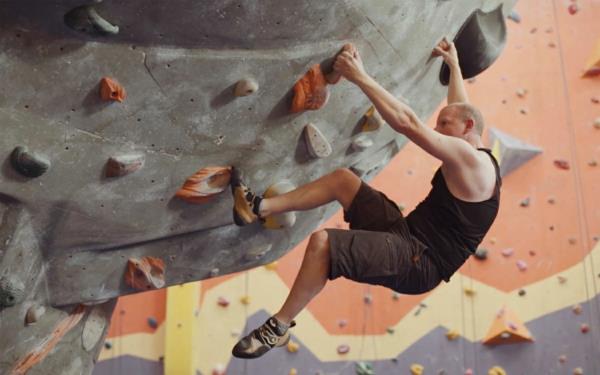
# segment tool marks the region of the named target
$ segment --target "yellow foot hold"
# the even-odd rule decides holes
[[[378,130],[385,122],[381,116],[373,106],[371,106],[364,116],[364,121],[362,125],[362,132],[374,131]]]

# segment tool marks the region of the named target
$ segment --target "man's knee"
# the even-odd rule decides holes
[[[361,185],[361,179],[357,176],[348,168],[341,168],[332,172],[335,187],[334,187],[337,200],[342,204],[344,210],[348,210]]]
[[[329,249],[328,233],[324,230],[320,230],[315,232],[311,235],[309,240],[309,244],[307,248],[307,252],[311,253],[311,255],[323,256],[327,256]]]
[[[335,178],[336,181],[343,185],[350,185],[353,183],[360,183],[360,178],[353,173],[350,169],[346,168],[340,168],[335,170],[332,174]]]

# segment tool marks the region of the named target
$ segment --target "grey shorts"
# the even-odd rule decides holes
[[[419,294],[427,292],[439,284],[442,279],[437,268],[429,257],[426,246],[411,234],[405,218],[396,204],[379,191],[378,192],[363,181],[348,211],[344,211],[344,220],[350,224],[350,230],[334,229],[327,229],[330,248],[330,268],[328,278],[332,280],[341,276],[359,282],[384,286],[403,294]]]

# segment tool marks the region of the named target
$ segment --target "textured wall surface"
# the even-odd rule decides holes
[[[406,140],[385,126],[370,135],[374,145],[357,153],[349,149],[369,104],[365,96],[345,81],[329,88],[331,97],[322,110],[289,114],[292,85],[315,63],[326,67],[344,42],[356,42],[372,75],[397,95],[403,97],[421,118],[428,119],[446,94],[438,79],[440,60],[430,58],[430,51],[443,35],[454,35],[474,9],[492,10],[503,4],[507,13],[515,1],[501,0],[442,1],[346,1],[324,2],[300,1],[159,1],[12,0],[0,2],[0,123],[3,129],[0,146],[3,162],[0,171],[0,289],[2,300],[0,315],[0,372],[31,369],[31,373],[87,373],[98,353],[116,297],[136,292],[123,279],[129,258],[154,257],[164,261],[166,286],[237,272],[268,263],[284,255],[337,210],[336,204],[301,214],[293,227],[270,232],[257,225],[240,228],[232,224],[232,201],[227,191],[204,205],[194,205],[173,196],[187,178],[203,166],[236,165],[258,192],[283,179],[299,185],[340,167],[361,166],[370,180],[401,148]],[[309,156],[301,131],[309,121],[319,127],[333,148],[330,157],[319,159]],[[144,159],[141,169],[122,177],[106,177],[107,159],[131,154]],[[105,102],[99,98],[100,80],[107,76],[119,82],[128,94],[123,102]],[[260,88],[252,96],[234,97],[233,86],[244,77],[256,80]],[[15,169],[10,157],[17,146],[23,147],[19,165],[38,177],[26,176]],[[34,325],[25,326],[27,311],[37,312]],[[68,357],[77,358],[68,369],[63,362]],[[93,4],[94,12],[79,7]],[[258,252],[262,257],[247,257]]]

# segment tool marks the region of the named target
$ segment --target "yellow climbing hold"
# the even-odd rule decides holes
[[[464,290],[465,295],[470,296],[474,296],[475,294],[476,293],[474,289],[469,287],[465,287]]]
[[[461,336],[460,335],[458,331],[454,330],[449,330],[446,334],[446,338],[451,341],[454,340]]]
[[[507,375],[506,371],[501,367],[499,366],[495,366],[491,368],[490,368],[488,372],[488,375]]]
[[[287,345],[287,348],[288,352],[292,353],[296,353],[299,349],[299,344],[295,342],[290,340]]]
[[[411,374],[414,375],[422,375],[424,371],[424,367],[422,365],[418,364],[412,364],[410,368]]]
[[[264,266],[267,270],[274,271],[277,269],[277,261],[276,261],[269,263]]]
[[[295,368],[291,368],[289,372],[289,375],[297,375],[298,373],[298,372]]]
[[[384,123],[384,121],[380,114],[377,111],[374,106],[371,106],[364,116],[364,121],[362,125],[362,131],[365,132],[378,130]]]
[[[240,302],[245,305],[249,305],[250,303],[250,297],[246,295],[247,296],[243,296],[240,298]]]

